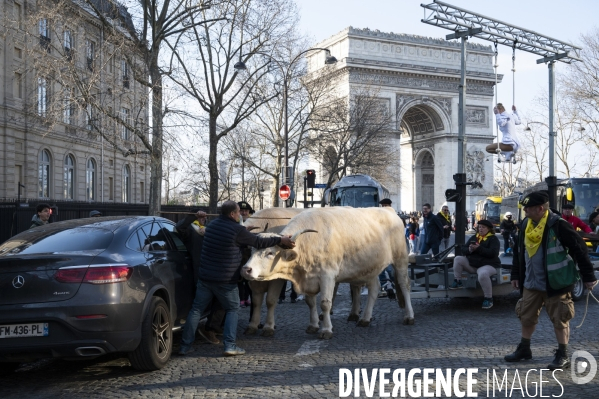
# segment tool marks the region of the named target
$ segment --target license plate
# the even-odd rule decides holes
[[[48,323],[34,323],[32,324],[24,324],[4,325],[0,325],[0,338],[13,338],[28,337],[49,336],[49,330]]]

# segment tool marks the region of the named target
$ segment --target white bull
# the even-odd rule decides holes
[[[249,335],[254,334],[258,331],[261,318],[261,309],[265,292],[266,296],[267,313],[265,323],[262,332],[262,336],[271,336],[274,334],[275,318],[275,310],[280,293],[286,280],[276,279],[271,281],[258,281],[254,280],[249,282],[252,293],[252,316],[249,324],[244,333]],[[280,233],[293,217],[297,215],[305,209],[301,208],[269,208],[257,212],[245,222],[245,225],[249,225],[257,227],[256,232]]]
[[[408,254],[404,237],[404,225],[392,208],[359,208],[336,207],[324,209],[309,209],[294,217],[282,231],[282,235],[293,235],[297,243],[294,249],[284,249],[278,246],[255,251],[242,270],[242,274],[247,280],[265,281],[277,279],[291,280],[298,293],[304,293],[310,310],[310,323],[307,329],[308,334],[319,332],[319,338],[332,338],[332,328],[330,313],[336,283],[347,282],[352,285],[352,308],[350,319],[359,319],[360,298],[359,285],[367,285],[369,294],[365,310],[358,322],[358,326],[369,326],[373,307],[378,295],[379,287],[378,276],[387,265],[392,264],[395,270],[395,285],[401,290],[401,295],[397,295],[399,306],[405,309],[404,324],[414,324],[414,315],[410,298],[410,283],[408,275]],[[321,306],[323,314],[323,324],[320,330],[315,296],[321,292]]]

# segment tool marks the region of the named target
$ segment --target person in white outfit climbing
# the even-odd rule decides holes
[[[502,134],[502,139],[499,144],[499,148],[504,156],[506,162],[511,162],[520,145],[517,136],[515,126],[521,124],[515,105],[512,106],[513,113],[508,113],[505,109],[502,103],[498,103],[494,110],[498,127]],[[497,153],[498,144],[494,143],[487,146],[486,149],[487,152],[493,154]]]

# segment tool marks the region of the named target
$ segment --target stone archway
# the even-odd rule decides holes
[[[420,210],[424,203],[430,203],[432,207],[436,208],[435,198],[440,199],[442,196],[437,185],[444,187],[447,183],[447,168],[440,169],[447,160],[435,167],[435,160],[438,155],[436,146],[445,145],[451,130],[450,114],[451,110],[450,102],[443,99],[433,99],[425,97],[417,98],[413,96],[398,95],[398,103],[397,118],[401,137],[400,142],[404,156],[401,162],[403,168],[410,168],[413,172],[411,178],[411,192],[404,195],[405,200],[409,200],[414,210]],[[447,156],[441,147],[441,157]]]

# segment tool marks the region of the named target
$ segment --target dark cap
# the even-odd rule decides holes
[[[250,211],[251,213],[253,210],[253,208],[245,201],[241,201],[237,203],[239,204],[240,209],[245,209]]]
[[[589,224],[592,224],[593,222],[593,221],[598,214],[599,216],[599,212],[595,211],[596,212],[592,212],[589,217]]]
[[[486,220],[483,219],[483,220],[478,221],[478,225],[482,225],[488,227],[492,233],[494,231],[494,227],[492,223],[490,221]]]
[[[101,212],[96,210],[92,210],[89,215],[89,217],[101,217],[102,215],[102,213]]]
[[[546,192],[542,191],[537,191],[529,194],[524,198],[522,199],[521,204],[524,207],[536,206],[545,204],[545,203],[549,202],[549,198]]]
[[[573,209],[575,208],[574,205],[570,204],[566,204],[562,206],[562,209]]]
[[[387,198],[380,200],[379,203],[379,204],[384,205],[391,205],[392,203],[391,199]]]

